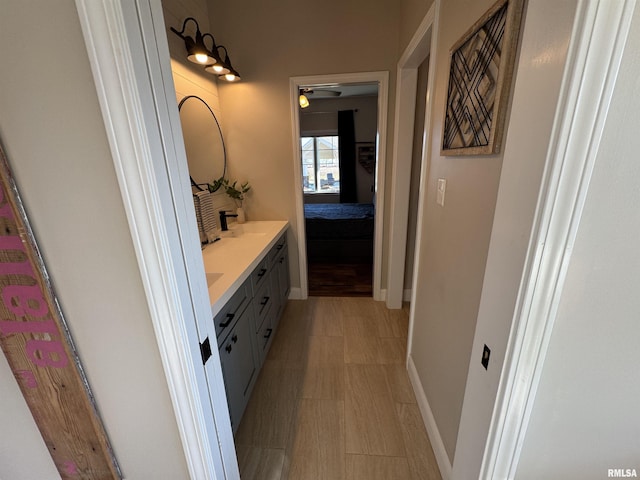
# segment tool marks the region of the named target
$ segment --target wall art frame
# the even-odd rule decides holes
[[[441,150],[442,156],[467,155],[489,155],[499,153],[501,149],[508,103],[512,82],[521,21],[525,0],[499,0],[451,47],[448,89],[446,100]]]
[[[373,174],[375,170],[376,150],[376,146],[375,142],[356,142],[357,158],[359,163],[365,171],[369,174]]]

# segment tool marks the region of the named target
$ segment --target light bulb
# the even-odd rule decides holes
[[[225,75],[225,78],[226,80],[231,82],[235,80],[236,78],[235,74],[229,73]]]
[[[301,108],[307,108],[310,104],[308,98],[303,94],[301,94],[299,98],[299,103]]]
[[[200,53],[196,53],[195,56],[196,59],[198,63],[205,64],[206,64],[209,58],[207,54]]]

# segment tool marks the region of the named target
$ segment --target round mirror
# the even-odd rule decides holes
[[[224,176],[226,171],[226,151],[220,126],[212,110],[206,102],[199,97],[191,95],[183,98],[178,105],[192,188],[199,190],[207,190],[207,185]]]

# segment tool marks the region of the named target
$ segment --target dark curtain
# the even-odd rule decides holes
[[[340,167],[340,203],[357,203],[356,166],[355,136],[354,117],[354,110],[345,110],[343,111],[338,111],[338,129],[339,145]]]

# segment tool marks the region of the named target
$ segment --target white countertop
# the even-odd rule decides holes
[[[227,235],[231,235],[205,247],[202,253],[205,270],[207,276],[208,290],[211,306],[212,318],[217,314],[271,249],[288,225],[288,221],[251,221],[243,224],[232,223],[229,227],[230,231]]]

